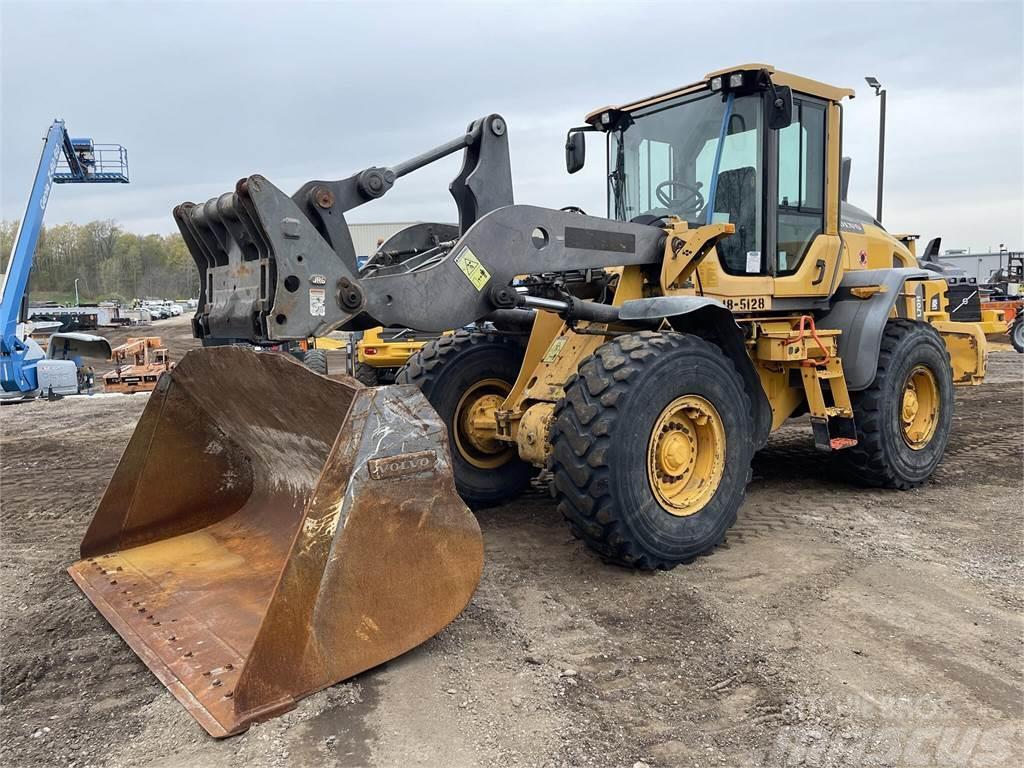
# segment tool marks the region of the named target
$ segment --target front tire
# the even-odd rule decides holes
[[[524,350],[514,339],[495,333],[459,331],[430,341],[411,357],[395,378],[396,384],[412,384],[418,387],[445,423],[449,435],[456,489],[469,506],[482,507],[503,503],[512,499],[528,484],[533,473],[530,465],[520,459],[516,445],[497,441],[488,426],[495,409],[512,389],[522,364]]]
[[[754,446],[751,406],[740,374],[718,347],[698,337],[676,333],[643,332],[620,336],[598,348],[566,386],[565,397],[557,404],[552,429],[552,492],[573,533],[609,562],[642,569],[669,569],[714,549],[734,522],[746,492]]]
[[[887,325],[883,335],[875,379],[867,389],[851,394],[858,444],[834,454],[841,470],[848,476],[864,485],[906,490],[922,485],[931,477],[942,460],[949,437],[954,406],[952,371],[949,356],[940,334],[929,324],[893,319]]]

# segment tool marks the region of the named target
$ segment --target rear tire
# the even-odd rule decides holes
[[[466,419],[474,404],[486,399],[488,403],[500,402],[513,386],[522,364],[524,349],[513,338],[493,333],[459,331],[430,341],[411,357],[395,378],[396,384],[412,384],[418,387],[444,422],[448,430],[456,488],[467,504],[476,507],[495,505],[511,500],[528,484],[533,473],[532,467],[520,459],[515,445],[508,445],[485,439],[483,443],[468,432]]]
[[[324,350],[316,349],[309,349],[303,354],[302,361],[305,366],[316,373],[326,376],[328,373],[328,364],[326,354]]]
[[[741,375],[717,346],[700,338],[678,333],[643,332],[620,336],[598,348],[566,385],[565,396],[556,406],[552,430],[552,492],[573,533],[609,562],[641,569],[669,569],[708,552],[721,542],[744,500],[754,448],[751,406]],[[672,450],[685,442],[679,455]]]
[[[353,377],[367,386],[377,386],[381,384],[380,378],[378,373],[378,369],[368,364],[361,362],[357,362],[354,367]]]
[[[1018,353],[1024,353],[1024,310],[1016,316],[1010,332],[1010,336],[1011,344]]]
[[[952,371],[948,353],[940,334],[928,324],[902,320],[891,320],[883,333],[875,379],[868,389],[851,393],[858,444],[836,453],[835,458],[843,473],[864,485],[907,490],[921,485],[932,476],[942,459],[949,437],[954,406]],[[934,400],[934,416],[929,419],[930,400]],[[913,389],[912,402],[908,409],[908,389]],[[926,396],[924,391],[932,389],[935,394]]]

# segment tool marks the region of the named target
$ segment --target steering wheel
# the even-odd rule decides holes
[[[673,213],[682,217],[695,214],[705,206],[705,200],[700,190],[702,186],[701,182],[692,185],[681,181],[673,180],[666,180],[657,185],[655,192],[658,201]],[[676,196],[675,189],[682,190],[683,194]]]
[[[560,211],[573,213],[583,215],[587,215],[583,209],[578,206],[573,205],[569,205],[563,207],[559,209]]]

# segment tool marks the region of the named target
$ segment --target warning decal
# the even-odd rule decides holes
[[[459,254],[455,259],[455,263],[467,277],[479,292],[487,283],[490,279],[491,275],[467,246],[463,248]]]
[[[309,291],[309,305],[310,315],[316,317],[324,317],[326,313],[326,290],[321,288],[311,288]]]

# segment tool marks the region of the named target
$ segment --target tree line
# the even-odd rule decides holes
[[[180,234],[162,235],[155,234],[141,235],[124,231],[111,219],[80,224],[68,223],[43,227],[36,251],[29,289],[34,300],[70,301],[74,299],[76,277],[81,301],[117,300],[126,303],[137,298],[186,298],[198,296],[198,272]],[[17,221],[0,221],[0,272],[6,271],[18,226]]]

